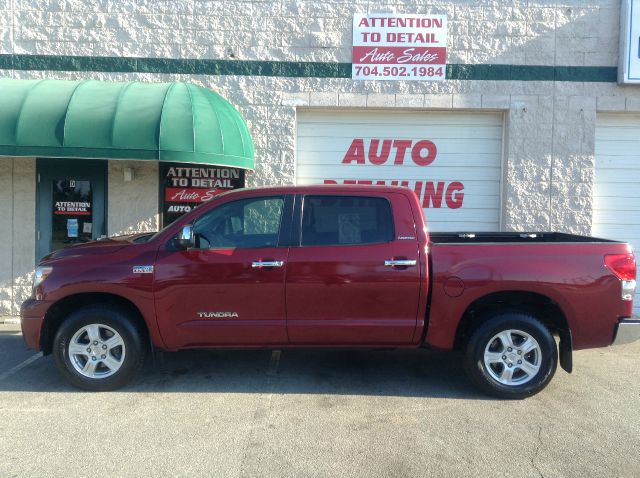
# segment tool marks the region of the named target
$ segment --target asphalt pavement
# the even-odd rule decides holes
[[[85,393],[69,387],[56,372],[52,358],[39,356],[25,347],[16,325],[0,324],[0,477],[218,476],[231,477],[259,476],[322,477],[349,476],[520,477],[640,477],[640,343],[574,353],[574,374],[559,370],[549,387],[537,396],[521,401],[501,401],[481,395],[468,383],[459,356],[423,350],[370,351],[334,351],[314,350],[194,351],[166,354],[156,363],[148,362],[143,373],[126,389],[108,393]]]

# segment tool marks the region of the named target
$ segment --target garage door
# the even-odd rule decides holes
[[[593,236],[628,241],[633,245],[636,252],[640,249],[640,115],[598,115],[596,124],[594,201],[593,210]],[[640,312],[640,294],[636,294],[634,305],[635,314]]]
[[[370,111],[305,111],[298,112],[296,184],[371,184],[404,185],[414,190],[420,197],[431,231],[495,231],[500,229],[502,136],[503,132],[503,117],[502,113]]]

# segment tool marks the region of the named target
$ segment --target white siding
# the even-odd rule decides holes
[[[499,113],[447,112],[418,112],[371,110],[363,111],[323,111],[303,110],[298,112],[296,174],[297,184],[318,184],[332,179],[340,183],[350,180],[384,181],[388,184],[405,181],[411,189],[420,188],[423,201],[428,182],[437,194],[441,182],[442,200],[437,208],[432,202],[424,209],[431,231],[483,231],[500,230],[503,114]],[[380,165],[372,164],[367,157],[371,139],[379,139],[377,154],[381,153],[384,140],[410,140],[413,147],[418,141],[427,140],[435,144],[437,151],[434,161],[425,166],[415,164],[411,156],[411,149],[406,150],[402,164],[394,164],[397,148],[392,147],[387,161]],[[365,164],[343,161],[355,138],[363,140]],[[451,192],[449,201],[445,200],[448,187]],[[462,183],[463,190],[456,188],[455,182]],[[424,149],[420,153],[425,157],[428,151]]]
[[[596,124],[594,201],[593,236],[626,241],[631,243],[636,251],[640,250],[640,115],[604,114],[598,115]],[[634,300],[634,313],[640,313],[640,293],[637,293]]]

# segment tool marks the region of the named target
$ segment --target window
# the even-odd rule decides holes
[[[393,240],[394,234],[393,222],[390,204],[386,199],[369,197],[353,196],[307,196],[304,201],[303,212],[301,245],[306,246],[315,245],[368,244],[389,242]]]
[[[201,249],[216,248],[246,248],[273,247],[277,246],[284,199],[279,197],[255,198],[246,199],[227,203],[213,209],[198,219],[193,226],[196,240],[196,247]]]

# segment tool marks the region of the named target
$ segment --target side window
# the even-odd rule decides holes
[[[210,211],[194,222],[194,230],[196,241],[196,247],[201,249],[216,248],[244,248],[273,247],[277,246],[284,201],[282,197],[253,198],[240,200],[224,204]]]
[[[390,204],[386,199],[377,197],[345,196],[305,196],[303,209],[301,245],[305,246],[316,245],[338,245],[384,243],[392,241],[394,236],[393,219]]]

